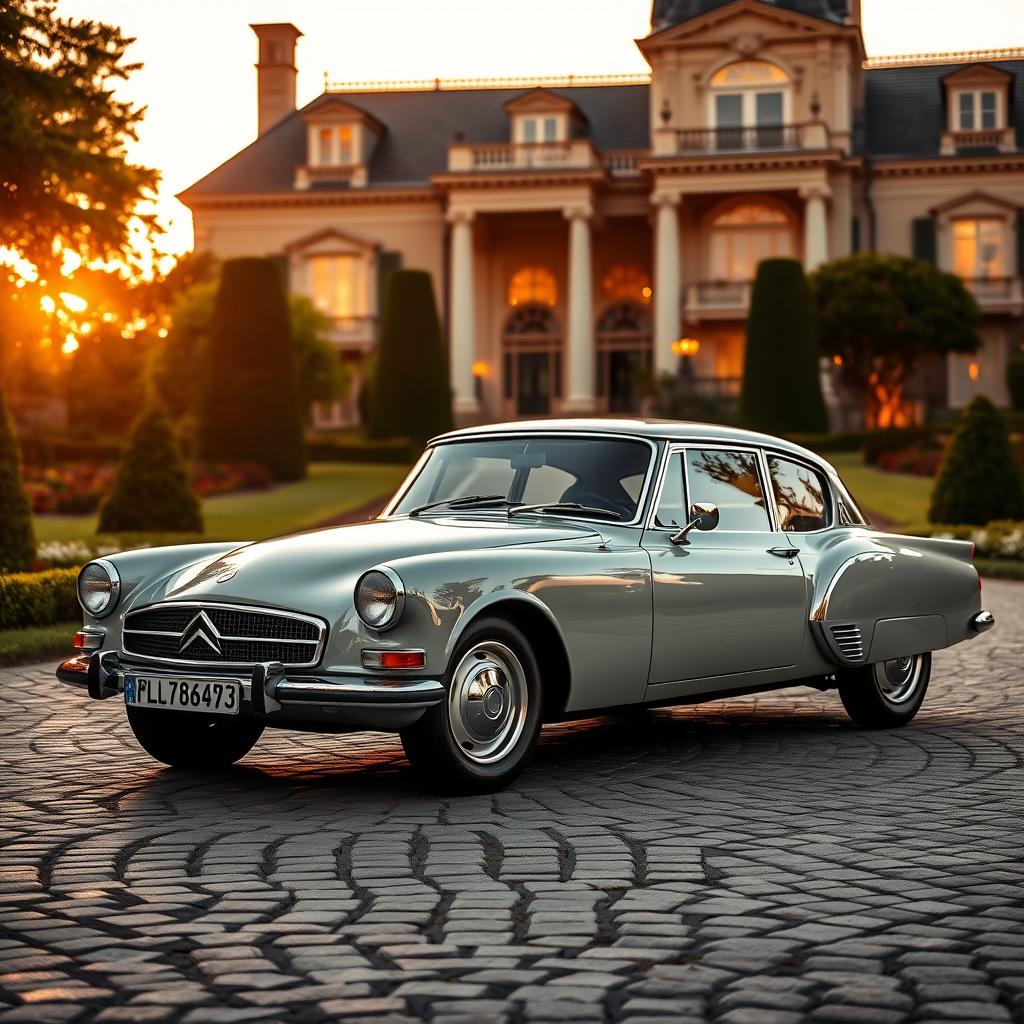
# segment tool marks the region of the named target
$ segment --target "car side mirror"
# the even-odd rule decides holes
[[[720,513],[717,506],[710,503],[692,505],[690,511],[690,521],[669,539],[675,544],[682,544],[686,542],[687,535],[693,530],[708,531],[713,530],[719,525]]]

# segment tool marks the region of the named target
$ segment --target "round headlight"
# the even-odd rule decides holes
[[[401,616],[405,598],[404,586],[398,574],[388,567],[380,567],[366,572],[357,583],[355,597],[356,610],[363,623],[376,630],[384,630],[394,625]]]
[[[97,618],[102,617],[112,611],[117,602],[120,589],[120,578],[113,564],[104,558],[87,564],[80,572],[77,585],[79,603],[87,613]]]

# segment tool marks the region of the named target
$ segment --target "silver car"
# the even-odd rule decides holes
[[[873,529],[832,467],[813,453],[784,440],[721,426],[654,421],[568,420],[511,423],[456,431],[433,440],[378,520],[258,542],[190,545],[127,552],[85,565],[77,586],[86,621],[57,677],[100,699],[123,695],[130,727],[154,758],[177,768],[200,769],[229,765],[248,752],[267,726],[318,731],[395,730],[417,772],[445,787],[482,792],[504,786],[524,768],[543,724],[622,708],[688,703],[800,684],[837,691],[851,719],[866,729],[904,725],[916,715],[928,688],[932,651],[970,639],[994,624],[982,605],[969,542],[901,536]]]

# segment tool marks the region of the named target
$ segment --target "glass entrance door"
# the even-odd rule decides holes
[[[546,415],[550,413],[551,389],[550,355],[546,352],[521,352],[516,355],[516,410],[519,415]]]

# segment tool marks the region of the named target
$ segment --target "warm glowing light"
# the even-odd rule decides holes
[[[50,295],[44,295],[40,300],[40,306],[45,313],[52,314],[56,311],[56,302]]]
[[[835,366],[840,367],[843,365],[843,357],[839,354],[833,355],[833,362]]]
[[[488,376],[488,364],[483,361],[475,361],[472,365],[472,372],[474,377],[479,378],[484,378]]]
[[[67,309],[77,313],[82,312],[87,308],[88,304],[86,300],[79,296],[69,292],[60,292],[60,298]]]
[[[650,286],[645,286],[642,290],[642,294],[643,298],[647,299],[651,298],[652,294],[652,290]]]
[[[689,337],[684,337],[672,343],[672,352],[678,356],[694,356],[698,354],[700,349],[700,340]]]
[[[75,352],[79,347],[79,343],[73,334],[68,334],[61,348],[62,353],[65,355],[69,355]]]
[[[166,338],[168,334],[168,328],[163,327],[158,330],[158,336],[161,338]]]
[[[554,306],[557,300],[557,286],[553,274],[543,266],[528,266],[520,269],[513,274],[509,282],[508,301],[510,306],[532,302]]]
[[[977,381],[980,371],[978,362],[971,361],[968,366],[968,376],[973,381]]]

